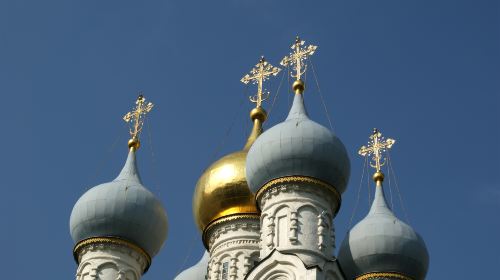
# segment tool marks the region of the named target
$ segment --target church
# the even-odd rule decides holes
[[[385,154],[395,142],[376,129],[369,135],[368,144],[359,148],[359,155],[367,159],[374,170],[372,176],[375,188],[370,210],[346,235],[345,240],[337,242],[334,221],[342,203],[342,195],[348,186],[350,174],[350,158],[341,140],[329,129],[312,120],[307,113],[304,94],[308,90],[302,78],[308,69],[307,59],[318,49],[297,38],[291,47],[291,52],[281,60],[281,65],[289,70],[294,98],[286,119],[263,132],[262,126],[268,117],[262,103],[271,95],[264,88],[263,84],[282,70],[263,59],[240,81],[257,85],[257,93],[249,99],[256,105],[250,112],[250,119],[253,125],[247,141],[241,145],[243,149],[224,156],[213,163],[201,174],[193,193],[193,215],[206,251],[197,264],[179,274],[174,280],[376,280],[425,280],[429,264],[429,255],[423,238],[411,227],[396,217],[386,201],[384,193],[384,174]],[[130,139],[128,143],[128,155],[122,170],[114,180],[94,187],[82,195],[75,204],[70,217],[70,233],[74,242],[73,253],[77,265],[76,280],[138,280],[148,271],[154,257],[161,249],[167,237],[168,225],[166,212],[160,201],[142,183],[135,156],[141,146],[140,135],[147,114],[154,106],[141,95],[132,111],[123,117],[130,126]],[[336,243],[340,246],[335,255]]]

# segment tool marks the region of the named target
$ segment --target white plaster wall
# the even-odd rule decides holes
[[[145,257],[134,250],[123,245],[101,243],[103,244],[92,244],[88,245],[80,251],[79,258],[79,264],[76,275],[76,280],[139,280],[147,264]]]
[[[323,265],[325,261],[332,259],[335,245],[335,232],[333,222],[334,213],[339,206],[333,194],[321,187],[302,184],[291,184],[287,183],[267,190],[261,197],[259,202],[262,211],[261,218],[261,234],[262,244],[259,257],[262,259],[269,255],[273,249],[277,249],[281,252],[292,253],[300,257],[302,261],[308,265]]]
[[[238,219],[230,221],[225,221],[211,229],[209,233],[209,246],[210,258],[207,279],[214,280],[221,280],[224,267],[224,263],[227,263],[227,280],[238,280],[243,279],[248,272],[259,259],[259,252],[260,230],[259,220],[256,218],[254,219]]]

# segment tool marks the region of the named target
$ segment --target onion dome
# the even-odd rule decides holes
[[[371,157],[370,165],[376,169],[372,179],[376,182],[376,189],[374,199],[370,210],[367,216],[350,230],[340,247],[338,259],[348,279],[390,279],[419,280],[424,279],[428,269],[429,257],[424,241],[411,227],[398,219],[387,205],[383,190],[384,174],[380,171],[385,162],[381,154],[393,146],[396,140],[388,138],[386,140],[378,130],[374,129],[369,141],[369,145],[361,147],[358,153],[362,156]]]
[[[388,207],[385,199],[381,179],[377,183],[374,200],[368,215],[353,228],[348,233],[340,248],[338,259],[342,268],[348,279],[373,279],[368,276],[376,277],[385,275],[388,279],[410,279],[417,280],[424,279],[428,269],[429,257],[424,240],[410,226],[398,219]],[[383,177],[382,173],[378,172],[375,176]]]
[[[198,263],[180,273],[174,280],[205,280],[207,272],[209,259],[209,254],[206,250],[203,256],[199,261]]]
[[[80,249],[88,244],[104,242],[126,245],[144,254],[149,262],[161,249],[166,239],[168,226],[166,212],[159,200],[142,184],[136,163],[136,151],[139,147],[140,143],[137,137],[140,130],[140,120],[136,119],[134,124],[135,130],[132,139],[128,142],[129,152],[124,166],[119,174],[113,181],[93,187],[80,197],[74,206],[70,218],[70,233],[75,243],[74,254],[76,259]],[[143,114],[138,109],[134,113],[138,119]],[[141,95],[138,100],[144,100]],[[139,108],[142,104],[137,103]]]
[[[135,149],[131,147],[126,163],[117,178],[110,182],[93,187],[80,197],[74,206],[70,219],[70,229],[72,238],[76,244],[90,238],[99,237],[114,237],[131,242],[145,251],[150,257],[154,257],[162,247],[167,236],[167,218],[166,213],[160,201],[148,190],[142,184],[136,165]]]
[[[200,231],[205,233],[208,226],[215,221],[227,217],[238,215],[251,215],[258,218],[259,212],[256,207],[255,199],[253,193],[249,190],[245,173],[245,162],[249,148],[262,132],[262,124],[266,118],[266,112],[259,107],[252,110],[250,115],[254,125],[251,133],[243,150],[229,154],[216,161],[205,170],[199,179],[197,183],[193,198],[193,212],[195,221]],[[204,236],[204,243],[207,244]]]
[[[259,196],[259,190],[265,186],[280,178],[293,177],[310,178],[334,187],[338,193],[343,193],[347,185],[350,173],[350,162],[344,145],[332,132],[323,126],[309,119],[304,104],[303,97],[304,83],[298,79],[293,85],[295,95],[291,109],[285,121],[276,125],[265,132],[257,139],[250,149],[247,157],[246,174],[250,189]]]

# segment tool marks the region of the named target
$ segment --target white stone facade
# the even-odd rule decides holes
[[[333,255],[335,244],[335,232],[333,222],[333,218],[340,205],[340,198],[335,191],[323,186],[298,181],[294,183],[282,183],[265,190],[258,198],[261,211],[261,238],[260,263],[243,279],[252,280],[340,280],[344,278]]]
[[[250,271],[259,260],[260,226],[258,216],[250,218],[240,218],[236,217],[222,221],[221,223],[213,225],[207,232],[210,258],[207,275],[207,279],[212,280],[237,280],[244,279],[245,275]]]
[[[336,261],[326,261],[322,267],[314,266],[306,267],[299,257],[293,254],[283,254],[276,250],[273,250],[272,253],[257,266],[246,276],[245,280],[344,280],[343,274],[342,274]]]
[[[148,264],[146,257],[135,250],[125,245],[105,243],[96,243],[87,245],[79,251],[78,260],[79,258],[79,264],[76,275],[76,280],[139,280]]]
[[[335,247],[335,233],[333,219],[336,211],[340,205],[333,193],[323,187],[301,183],[285,183],[266,190],[259,200],[262,212],[261,217],[261,238],[263,242],[260,254],[261,260],[267,256],[275,249],[283,253],[291,253],[296,255],[308,266],[318,265],[323,266],[324,262],[333,258],[333,251]]]

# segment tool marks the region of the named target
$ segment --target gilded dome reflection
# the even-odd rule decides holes
[[[252,131],[243,150],[232,153],[221,158],[214,163],[204,171],[197,183],[193,199],[193,211],[195,222],[202,233],[210,223],[220,218],[238,214],[254,214],[258,215],[259,212],[256,207],[255,196],[250,190],[246,178],[246,159],[248,151],[250,147],[258,136],[262,133],[262,124],[266,117],[266,112],[261,108],[255,108],[250,114],[254,124]]]
[[[210,222],[222,217],[235,214],[245,214],[258,213],[255,202],[254,195],[249,189],[246,181],[245,170],[245,163],[247,151],[240,151],[228,155],[220,159],[211,165],[202,175],[197,183],[193,201],[193,213],[198,227],[202,232]]]

